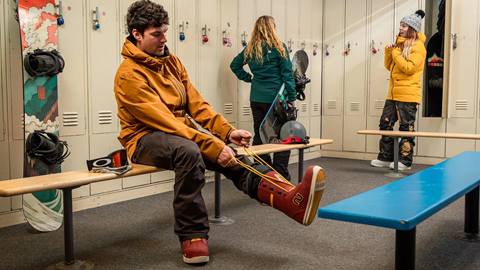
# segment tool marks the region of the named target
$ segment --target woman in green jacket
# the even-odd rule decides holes
[[[270,16],[262,16],[257,19],[249,42],[245,49],[236,56],[230,64],[230,68],[240,80],[251,83],[250,102],[250,106],[252,111],[254,124],[254,132],[253,145],[262,144],[259,134],[260,123],[264,118],[275,98],[282,84],[285,84],[285,95],[288,101],[294,102],[296,98],[295,82],[293,75],[292,66],[286,46],[280,40],[276,33],[274,18]],[[275,169],[286,178],[291,179],[288,170],[288,166],[290,151],[275,153],[272,162],[269,155],[261,156],[265,161],[273,165]],[[243,67],[247,64],[252,74],[246,72]]]
[[[419,32],[421,28],[421,21],[425,14],[421,9],[415,13],[404,17],[400,23],[400,31],[395,44],[387,45],[385,49],[385,56],[384,60],[385,68],[390,71],[390,77],[389,88],[379,126],[380,130],[393,130],[394,123],[398,120],[400,121],[399,130],[404,131],[414,131],[414,125],[416,117],[417,107],[421,100],[422,89],[421,80],[423,72],[426,55],[426,51],[424,43],[426,38],[424,34]],[[375,167],[388,167],[393,168],[393,143],[395,138],[392,137],[382,136],[379,143],[380,150],[377,159],[371,161],[371,165]],[[410,170],[413,159],[413,153],[414,141],[413,137],[401,138],[399,150],[400,151],[398,169],[401,170]]]

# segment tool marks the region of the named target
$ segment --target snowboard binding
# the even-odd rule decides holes
[[[67,143],[59,139],[58,136],[53,133],[38,130],[29,134],[26,141],[26,151],[29,156],[33,159],[39,159],[48,164],[52,165],[57,164],[61,164],[70,154],[69,148]]]
[[[65,63],[61,55],[55,50],[49,51],[40,49],[36,49],[33,53],[28,53],[24,58],[24,65],[25,69],[29,75],[33,77],[44,76],[53,76],[63,71]]]

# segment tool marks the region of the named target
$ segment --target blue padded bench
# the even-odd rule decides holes
[[[415,240],[416,226],[434,214],[459,198],[465,195],[465,221],[464,230],[468,238],[476,238],[479,231],[479,196],[480,174],[480,152],[465,152],[414,174],[390,183],[321,208],[318,212],[318,217],[395,229],[396,235],[395,269],[415,269]]]

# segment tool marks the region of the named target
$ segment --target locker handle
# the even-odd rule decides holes
[[[292,52],[293,40],[291,39],[290,38],[287,42],[288,46],[286,47],[288,47],[288,51],[291,53]]]
[[[305,40],[301,42],[300,45],[300,46],[303,51],[306,47],[306,41]]]
[[[206,23],[203,28],[202,26],[202,38],[201,36],[202,40],[202,44],[203,44],[207,43],[209,39],[208,38],[207,32],[211,30],[207,27]]]
[[[317,50],[319,46],[317,42],[316,41],[313,45],[313,55],[316,56],[317,54]]]
[[[344,55],[347,56],[350,54],[351,48],[351,44],[349,41],[346,46],[344,51]]]
[[[98,30],[99,30],[101,26],[100,25],[99,19],[100,17],[99,12],[99,8],[98,6],[94,8],[96,9],[92,11],[93,19],[93,30],[97,31]]]
[[[329,49],[329,45],[327,44],[325,44],[325,56],[329,56],[330,54]]]
[[[247,45],[247,35],[248,35],[246,31],[243,31],[241,35],[241,43],[243,47],[246,47]]]
[[[375,41],[373,39],[371,42],[371,50],[372,54],[374,54],[378,53],[379,49],[377,49],[375,45]]]
[[[57,25],[63,25],[64,23],[63,10],[62,5],[62,1],[59,1],[58,4],[55,5],[55,7],[57,11]]]
[[[457,47],[457,33],[453,33],[451,34],[452,42],[452,47],[454,51]]]

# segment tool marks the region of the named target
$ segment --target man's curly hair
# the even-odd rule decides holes
[[[169,25],[169,19],[167,11],[160,5],[149,0],[141,0],[133,3],[128,9],[127,17],[126,17],[128,29],[131,38],[132,36],[132,30],[136,29],[143,34],[146,28],[151,27],[159,27],[165,24]]]

